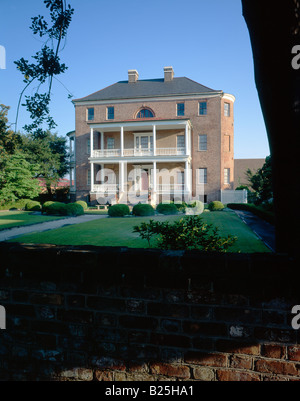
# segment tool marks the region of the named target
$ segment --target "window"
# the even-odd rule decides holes
[[[114,107],[107,107],[107,119],[110,120],[114,119]]]
[[[86,153],[89,154],[90,154],[91,150],[91,145],[90,147],[91,142],[90,144],[90,139],[87,139],[86,144]]]
[[[115,139],[112,137],[108,137],[107,140],[107,149],[114,149],[115,147]]]
[[[206,134],[204,135],[199,135],[199,150],[202,151],[206,151],[207,149],[207,136]]]
[[[135,151],[139,152],[140,151],[146,150],[146,151],[150,150],[151,152],[153,149],[153,136],[151,135],[139,134],[135,134]]]
[[[207,115],[207,102],[200,102],[199,105],[199,115]]]
[[[91,185],[91,171],[89,168],[87,171],[87,185]]]
[[[185,136],[183,135],[177,135],[177,149],[180,149],[185,148]]]
[[[87,111],[87,117],[88,121],[90,121],[94,120],[94,108],[88,108]]]
[[[185,104],[183,103],[178,103],[177,106],[177,116],[184,116],[185,114]]]
[[[230,168],[225,168],[224,171],[224,184],[226,185],[230,184]]]
[[[229,117],[230,115],[230,104],[228,103],[224,103],[224,116]]]
[[[199,184],[206,184],[207,182],[207,168],[200,168],[199,171]]]
[[[144,108],[145,109],[141,109],[138,113],[136,117],[137,118],[150,118],[154,117],[154,115],[152,111],[148,109]]]

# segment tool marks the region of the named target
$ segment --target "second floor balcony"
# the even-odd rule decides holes
[[[109,161],[126,158],[146,158],[168,158],[173,157],[177,159],[181,157],[186,158],[191,155],[191,128],[189,120],[164,120],[162,121],[140,121],[128,122],[91,124],[90,143],[90,160],[96,162],[109,160]]]
[[[176,148],[157,148],[155,153],[153,148],[145,149],[134,148],[132,149],[123,149],[123,157],[146,156],[181,156],[186,155],[186,151],[185,147],[180,147]],[[118,158],[122,156],[121,149],[105,149],[101,150],[93,150],[91,157],[96,158],[110,158],[114,157]]]

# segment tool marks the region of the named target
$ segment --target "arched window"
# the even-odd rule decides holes
[[[154,116],[153,112],[149,109],[144,108],[142,109],[137,113],[136,118],[150,118],[154,117]]]

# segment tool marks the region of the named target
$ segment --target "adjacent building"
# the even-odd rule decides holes
[[[185,77],[174,77],[173,67],[164,67],[164,78],[140,80],[137,70],[128,70],[128,80],[118,82],[83,98],[74,100],[76,123],[76,130],[68,134],[71,145],[71,195],[73,199],[102,203],[113,203],[118,202],[127,203],[150,202],[154,204],[166,199],[177,200],[186,200],[197,199],[207,202],[221,199],[221,190],[234,189],[234,105],[235,97],[220,90],[214,90]]]

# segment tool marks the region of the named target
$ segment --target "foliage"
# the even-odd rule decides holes
[[[84,214],[84,210],[83,206],[77,203],[70,203],[66,205],[66,215],[69,216],[79,216]]]
[[[262,168],[258,169],[256,173],[253,173],[249,168],[246,172],[250,185],[254,192],[255,196],[255,204],[261,204],[273,198],[272,179],[272,164],[271,155],[265,159],[265,162]]]
[[[45,182],[49,195],[52,193],[52,186],[56,186],[57,182],[68,172],[68,156],[66,146],[66,139],[58,136],[57,134],[53,134],[49,131],[44,131],[43,136],[37,137],[30,135],[22,135],[22,146],[27,159],[35,163],[39,164],[39,169],[37,177],[42,178]]]
[[[174,204],[179,212],[180,212],[184,213],[186,209],[187,205],[186,202],[174,202]]]
[[[41,210],[41,206],[39,202],[38,201],[34,201],[30,200],[32,201],[27,202],[25,206],[25,210],[28,211],[39,211]]]
[[[22,57],[21,59],[14,62],[24,78],[25,87],[20,95],[16,119],[16,130],[17,128],[19,110],[21,103],[22,97],[28,87],[35,81],[39,84],[35,91],[31,96],[25,96],[25,105],[33,122],[23,128],[28,132],[40,135],[42,128],[42,124],[46,123],[49,129],[53,129],[56,125],[53,119],[49,114],[49,108],[51,97],[51,93],[53,78],[65,72],[68,68],[65,64],[60,62],[60,58],[58,55],[61,50],[62,41],[66,38],[67,33],[74,11],[70,5],[66,5],[66,0],[43,0],[50,13],[50,23],[45,20],[44,16],[33,17],[31,28],[33,34],[45,39],[43,47],[32,58],[35,60],[31,63]],[[40,86],[47,83],[47,90],[43,93],[39,93]]]
[[[129,215],[130,211],[128,205],[122,204],[115,204],[117,205],[113,205],[108,208],[108,215],[111,217],[122,217],[126,215]]]
[[[10,108],[10,107],[0,104],[0,162],[1,164],[1,160],[5,155],[9,154],[13,154],[16,149],[20,146],[21,139],[19,134],[14,133],[13,131],[9,129],[7,115]]]
[[[0,203],[0,210],[9,210],[14,208],[15,209],[20,210],[25,209],[27,202],[29,202],[32,200],[28,199],[18,199],[17,201],[5,203],[1,205]]]
[[[151,216],[155,214],[155,211],[153,207],[149,204],[143,204],[139,203],[134,206],[132,210],[132,214],[136,216]]]
[[[35,198],[39,193],[40,189],[38,181],[34,179],[38,171],[38,165],[34,163],[30,163],[20,151],[18,151],[13,154],[5,156],[1,158],[0,183],[0,203],[12,202],[20,198]]]
[[[189,216],[176,221],[172,224],[167,221],[163,222],[151,220],[149,223],[142,222],[140,226],[135,226],[133,231],[139,234],[142,239],[146,239],[150,247],[150,241],[153,236],[157,237],[158,245],[161,249],[176,250],[184,250],[199,249],[203,251],[211,251],[226,252],[228,248],[236,242],[237,238],[230,235],[226,237],[220,237],[218,233],[219,229],[203,222],[202,218],[198,216]]]
[[[48,209],[48,207],[54,203],[56,202],[53,201],[47,201],[43,203],[42,208],[42,213],[47,213]]]
[[[219,211],[224,209],[225,207],[222,202],[218,201],[213,201],[209,203],[208,208],[211,211]]]
[[[57,202],[53,202],[53,203],[47,206],[46,211],[47,215],[60,215],[62,216],[67,215],[67,205],[63,203]]]
[[[168,215],[177,214],[178,212],[178,210],[174,203],[161,203],[157,205],[156,210],[157,212],[161,214]]]
[[[84,201],[77,201],[74,203],[81,205],[85,211],[86,209],[87,211],[88,206],[86,202]]]

